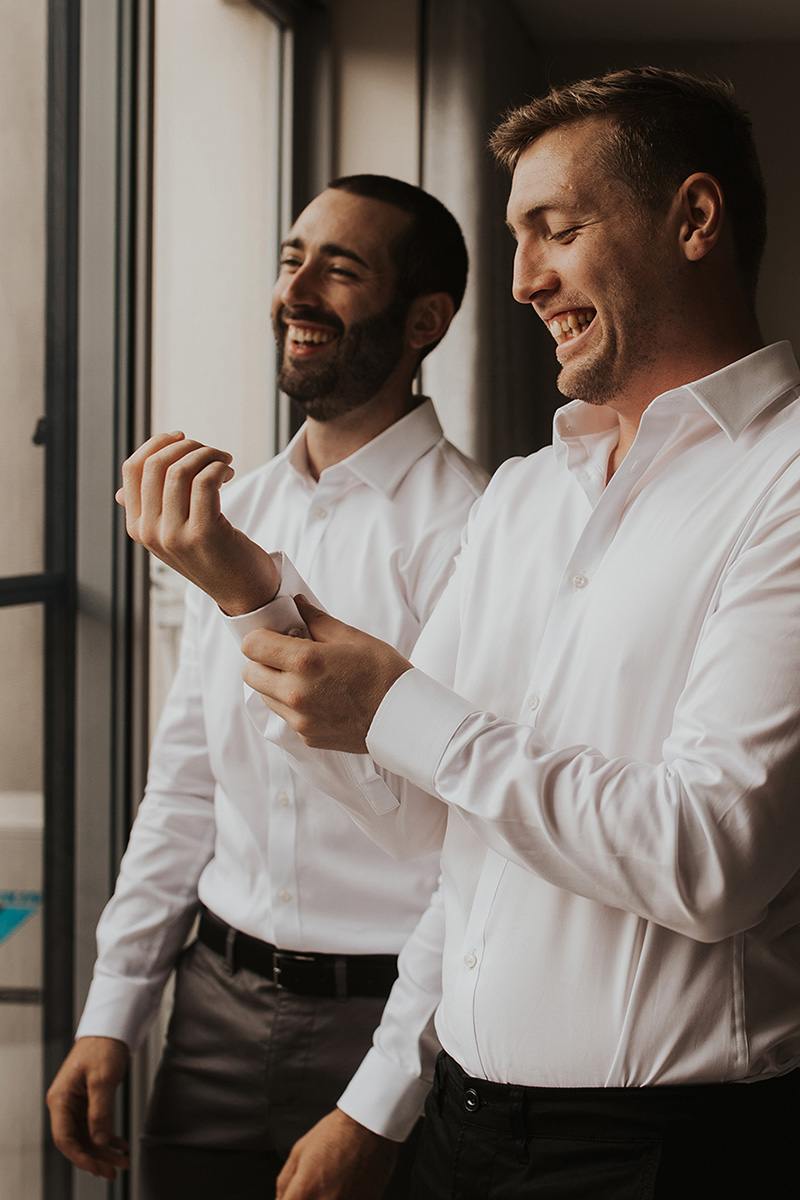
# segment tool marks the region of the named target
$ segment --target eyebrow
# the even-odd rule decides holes
[[[324,243],[320,248],[321,253],[327,257],[344,257],[359,264],[367,270],[371,269],[366,261],[353,250],[335,243]],[[300,250],[305,250],[305,244],[300,237],[286,239],[281,246],[281,250],[288,248],[294,248]]]

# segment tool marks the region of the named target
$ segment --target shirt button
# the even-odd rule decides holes
[[[284,807],[288,807],[291,802],[289,795],[285,793],[279,793],[276,798],[276,802],[279,806]]]
[[[317,506],[314,511],[315,516],[320,519],[325,519],[328,515],[328,510],[322,506]]]
[[[467,1111],[473,1112],[477,1111],[480,1106],[480,1097],[475,1089],[470,1088],[465,1091],[464,1096],[464,1105]]]
[[[473,951],[469,951],[464,956],[463,961],[467,968],[471,969],[475,967],[478,961],[476,953]]]
[[[284,903],[288,903],[292,898],[292,894],[287,890],[280,890],[277,895],[278,900]]]
[[[588,580],[585,575],[579,573],[574,575],[573,576],[571,581],[573,587],[578,590],[587,586]]]
[[[537,693],[529,699],[528,706],[531,712],[535,712],[540,705],[540,697]]]

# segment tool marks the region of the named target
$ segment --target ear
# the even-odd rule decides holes
[[[680,234],[682,251],[689,261],[698,261],[704,258],[717,243],[721,235],[726,211],[721,187],[713,176],[702,173],[696,173],[685,180],[678,192],[681,219]]]
[[[454,300],[448,293],[438,292],[416,297],[412,302],[407,315],[405,328],[406,344],[413,349],[420,350],[441,338],[447,330],[455,312]]]

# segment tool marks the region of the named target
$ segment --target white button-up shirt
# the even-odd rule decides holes
[[[292,774],[280,753],[258,738],[244,712],[241,673],[244,662],[210,598],[192,587],[189,591],[180,665],[153,745],[146,797],[140,807],[113,898],[100,921],[95,976],[78,1033],[113,1036],[137,1047],[158,1005],[164,983],[190,927],[198,899],[233,927],[284,948],[345,954],[398,953],[411,932],[438,882],[438,849],[415,863],[395,863],[353,826],[346,813]],[[410,651],[446,582],[470,506],[485,484],[485,474],[446,442],[430,401],[425,402],[347,459],[325,470],[316,482],[309,471],[303,430],[279,457],[223,493],[228,519],[261,545],[287,548],[321,601],[349,620]],[[413,1093],[407,1118],[413,1122],[424,1086],[417,1075],[439,984],[431,994],[398,1001],[407,1022],[410,1070],[398,1072],[388,1063],[387,1095],[381,1100],[381,1065],[372,1063],[367,1107],[394,1112],[404,1085]],[[385,1130],[404,1137],[404,1126]]]
[[[618,436],[614,412],[573,402],[556,414],[554,447],[502,466],[471,517],[457,569],[413,656],[417,668],[400,677],[379,708],[367,741],[373,759],[308,751],[276,717],[266,723],[295,764],[344,801],[376,839],[396,853],[427,845],[446,819],[442,863],[445,912],[444,995],[436,1025],[442,1044],[471,1075],[542,1086],[641,1086],[753,1079],[782,1073],[800,1063],[800,374],[789,345],[783,342],[651,402],[632,448],[606,487],[608,458]],[[345,774],[361,778],[361,798],[339,786]]]

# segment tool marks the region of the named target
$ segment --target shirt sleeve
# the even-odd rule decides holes
[[[339,1101],[338,1107],[365,1127],[395,1141],[405,1141],[422,1111],[433,1077],[435,1062],[440,1046],[434,1027],[434,1015],[441,999],[444,916],[440,887],[398,958],[398,978],[389,997],[370,1050]]]
[[[446,820],[446,808],[429,794],[409,786],[402,780],[376,768],[369,756],[310,749],[289,725],[271,711],[259,693],[244,684],[246,710],[251,722],[260,735],[281,749],[291,769],[305,781],[344,805],[358,826],[389,854],[401,860],[424,856],[441,848]],[[294,615],[280,602],[301,592],[317,604],[305,582],[285,555],[272,555],[281,572],[282,583],[277,597],[263,608],[238,618],[219,613],[239,645],[247,632],[257,628],[266,628],[288,635],[296,635]],[[403,792],[405,803],[400,805],[396,795]]]
[[[294,596],[302,593],[316,607],[325,611],[323,606],[283,552],[269,554],[279,573],[281,581],[277,594],[270,602],[251,612],[237,616],[231,616],[220,612],[238,646],[248,632],[258,629],[267,629],[290,636],[309,637],[308,631],[294,601]]]
[[[538,730],[489,714],[454,693],[439,673],[436,640],[421,644],[414,660],[425,669],[406,672],[386,695],[369,732],[368,746],[376,764],[457,808],[485,844],[559,888],[641,916],[699,941],[716,942],[761,922],[771,902],[800,869],[800,805],[797,801],[800,747],[800,507],[794,488],[770,496],[726,569],[705,622],[659,763],[607,757],[593,746],[551,746]]]
[[[190,930],[197,908],[197,883],[214,850],[214,780],[209,761],[195,647],[196,595],[190,588],[178,670],[167,700],[151,753],[147,789],[136,818],[121,866],[115,892],[103,913],[97,931],[98,954],[94,976],[76,1036],[95,1035],[112,1037],[125,1041],[133,1052],[139,1047],[158,1008],[165,982]]]

